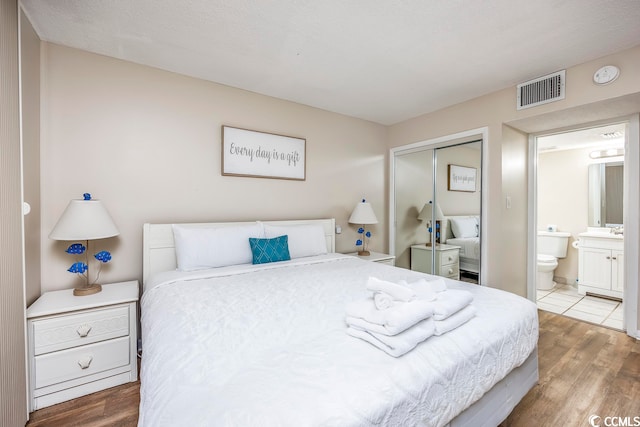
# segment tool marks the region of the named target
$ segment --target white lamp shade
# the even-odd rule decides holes
[[[76,240],[90,240],[106,238],[116,236],[119,232],[108,212],[99,200],[71,200],[60,218],[49,235],[49,239],[58,240],[72,241]]]
[[[425,203],[422,208],[417,218],[417,219],[421,221],[430,220],[432,219],[432,207],[430,203]]]
[[[377,224],[378,221],[370,204],[364,200],[357,204],[352,213],[349,219],[349,223],[358,224]]]
[[[419,220],[423,221],[428,220],[428,221],[432,220],[432,201],[424,204],[417,218]],[[443,219],[444,215],[438,203],[437,202],[435,207],[436,211],[436,219]]]

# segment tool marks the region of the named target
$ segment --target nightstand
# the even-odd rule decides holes
[[[421,245],[411,245],[411,270],[447,277],[453,279],[459,280],[459,252],[460,246],[449,245],[445,244],[438,244],[434,246]],[[435,271],[432,272],[432,251],[435,247]]]
[[[72,289],[45,293],[27,309],[27,317],[30,412],[35,410],[121,384],[137,381],[137,306],[139,287],[137,280],[126,282],[103,285],[102,292],[86,296],[74,296]]]
[[[360,259],[367,261],[375,262],[388,265],[395,266],[395,256],[382,253],[379,253],[371,251],[369,256],[357,256],[357,252],[347,253],[346,255],[354,256]]]

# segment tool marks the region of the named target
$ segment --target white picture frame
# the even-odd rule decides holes
[[[448,191],[475,192],[477,184],[477,169],[475,168],[449,164],[448,167]]]
[[[306,139],[263,132],[222,125],[222,175],[229,176],[235,176],[293,180],[306,180]]]

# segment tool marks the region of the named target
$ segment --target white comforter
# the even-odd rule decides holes
[[[339,255],[330,255],[316,259],[270,264],[263,267],[243,266],[238,269],[220,269],[186,274],[188,280],[179,280],[176,271],[160,275],[146,285],[141,307],[143,348],[139,426],[367,426],[371,425],[408,426],[415,425],[442,426],[478,399],[509,372],[524,361],[536,346],[538,335],[537,311],[533,303],[515,295],[489,288],[448,280],[449,288],[463,288],[473,292],[477,316],[462,327],[442,336],[430,338],[402,357],[396,359],[360,340],[346,334],[344,320],[346,303],[367,296],[366,282],[369,275],[390,280],[414,280],[424,274]]]
[[[461,258],[465,258],[469,259],[478,260],[480,259],[480,246],[479,237],[473,237],[469,238],[453,238],[447,239],[447,244],[453,245],[460,246],[459,255]]]

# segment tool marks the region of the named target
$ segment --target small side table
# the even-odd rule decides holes
[[[358,258],[363,260],[385,264],[393,266],[395,265],[395,256],[387,254],[370,251],[370,256],[358,256],[357,252],[347,253],[346,255],[354,256]]]
[[[74,296],[72,289],[44,293],[27,310],[27,317],[30,412],[38,409],[108,388],[137,380],[137,303],[139,296],[139,286],[137,280],[104,285],[101,292],[85,296]]]
[[[432,274],[459,280],[460,276],[459,272],[459,249],[462,247],[445,244],[439,244],[432,246],[427,246],[423,244],[411,245],[411,270]],[[435,247],[435,268],[432,272],[432,252]]]

